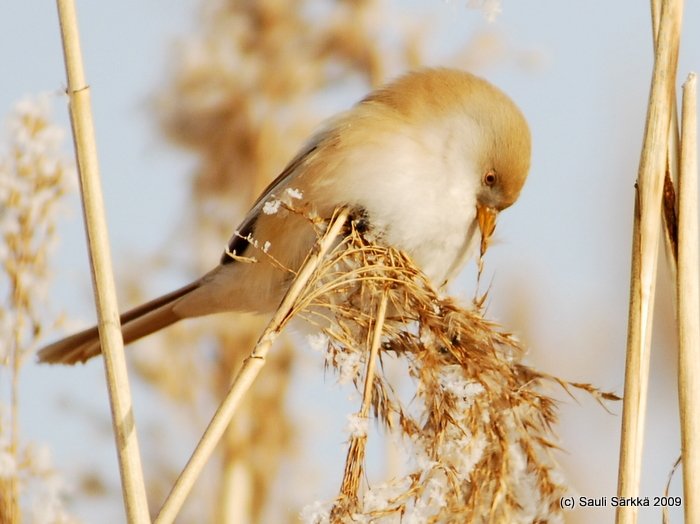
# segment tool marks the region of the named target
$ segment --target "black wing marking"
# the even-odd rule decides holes
[[[236,260],[231,255],[243,256],[250,244],[248,239],[254,229],[258,216],[258,212],[253,216],[250,212],[244,221],[239,227],[236,232],[230,240],[227,246],[227,250],[223,253],[220,260],[220,264],[225,265],[233,262]]]
[[[238,256],[243,256],[251,243],[247,240],[251,234],[252,235],[255,228],[255,224],[266,201],[279,189],[295,176],[298,168],[318,149],[326,133],[321,133],[310,141],[305,148],[300,151],[285,168],[267,187],[257,199],[243,221],[239,226],[227,245],[227,249],[222,255],[220,262],[223,266],[236,261],[228,253],[234,253]]]

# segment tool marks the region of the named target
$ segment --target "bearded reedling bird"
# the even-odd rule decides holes
[[[477,250],[480,230],[481,254],[485,251],[499,212],[516,202],[530,166],[530,132],[523,114],[506,95],[486,81],[465,72],[448,69],[428,69],[410,73],[374,91],[348,111],[331,120],[302,149],[258,199],[230,241],[219,265],[196,281],[122,314],[121,321],[124,343],[129,343],[183,319],[229,311],[273,312],[290,284],[290,273],[280,270],[265,256],[256,257],[258,263],[243,263],[238,256],[253,257],[256,243],[287,268],[298,269],[317,238],[307,219],[279,204],[297,199],[321,217],[329,218],[336,208],[347,205],[370,228],[379,242],[405,251],[435,284],[444,285]],[[48,345],[39,352],[39,361],[71,364],[88,360],[102,351],[96,326]]]

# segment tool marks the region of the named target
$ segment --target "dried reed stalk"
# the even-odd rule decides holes
[[[339,514],[343,513],[345,504],[357,505],[360,481],[364,467],[364,461],[367,438],[366,431],[352,433],[346,460],[340,491],[341,496],[334,510]],[[361,421],[368,420],[374,390],[375,378],[375,368],[385,322],[388,299],[387,292],[381,294],[375,317],[368,360],[367,360],[362,402],[360,409],[356,416]],[[336,515],[332,511],[331,518]]]
[[[349,214],[348,209],[341,209],[332,218],[325,233],[318,241],[307,257],[278,308],[260,337],[249,357],[245,359],[227,394],[214,415],[188,462],[175,483],[154,522],[158,524],[168,524],[173,522],[193,485],[218,443],[246,393],[265,364],[267,354],[278,335],[293,315],[299,298],[309,281],[327,253],[337,241],[337,237],[347,222]]]
[[[678,380],[681,430],[685,515],[685,523],[700,523],[700,416],[697,409],[700,404],[700,293],[698,279],[700,260],[698,252],[698,194],[697,130],[696,75],[691,73],[683,87],[682,122],[678,211],[678,256],[677,301],[679,344]]]
[[[122,489],[127,520],[131,523],[150,521],[126,366],[112,268],[108,236],[99,173],[98,161],[91,110],[90,91],[86,83],[83,68],[75,4],[73,0],[57,0],[67,77],[70,114],[76,158],[79,172],[85,224],[89,249],[99,330],[102,347],[121,477]]]
[[[682,11],[682,0],[665,0],[661,6],[658,42],[655,51],[655,58],[644,140],[638,173],[634,220],[626,365],[618,486],[618,495],[624,497],[637,496],[639,487],[646,406],[651,335],[663,184],[667,157],[668,135],[671,111],[671,99],[675,81]],[[631,506],[617,507],[616,523],[635,523],[637,518],[637,509]]]
[[[676,279],[678,248],[677,225],[677,211],[675,186],[678,182],[679,158],[680,151],[679,138],[678,113],[674,86],[671,98],[671,115],[669,125],[666,170],[664,177],[663,200],[663,214],[665,226],[665,242],[666,256],[672,275],[672,281]],[[651,0],[651,12],[654,50],[656,50],[658,43],[659,24],[661,5],[661,0]]]

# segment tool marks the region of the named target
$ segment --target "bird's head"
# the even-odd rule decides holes
[[[479,177],[476,195],[476,211],[477,221],[481,234],[481,242],[480,255],[484,255],[496,224],[496,219],[499,213],[513,204],[519,196],[529,171],[531,154],[531,139],[528,125],[522,113],[510,98],[486,81],[474,77],[470,96],[465,98],[465,109],[477,125],[481,137],[477,142],[479,149],[474,157],[476,163],[474,175]]]
[[[445,162],[452,166],[457,166],[470,177],[477,177],[469,185],[475,189],[477,223],[481,233],[481,256],[486,251],[499,212],[510,206],[517,200],[529,172],[531,152],[531,139],[528,125],[521,111],[509,97],[487,81],[466,72],[452,69],[438,68],[410,73],[369,95],[364,102],[385,108],[415,129],[427,130],[431,140],[441,140],[436,149],[445,158],[457,157],[456,162]]]

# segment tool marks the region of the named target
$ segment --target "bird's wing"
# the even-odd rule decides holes
[[[222,255],[220,262],[223,266],[236,260],[231,257],[230,252],[242,257],[249,244],[247,238],[253,231],[256,222],[265,203],[298,174],[298,168],[306,162],[318,149],[325,135],[324,133],[319,133],[308,142],[306,146],[294,157],[280,174],[271,182],[254,203],[247,215],[227,244],[227,249]]]

